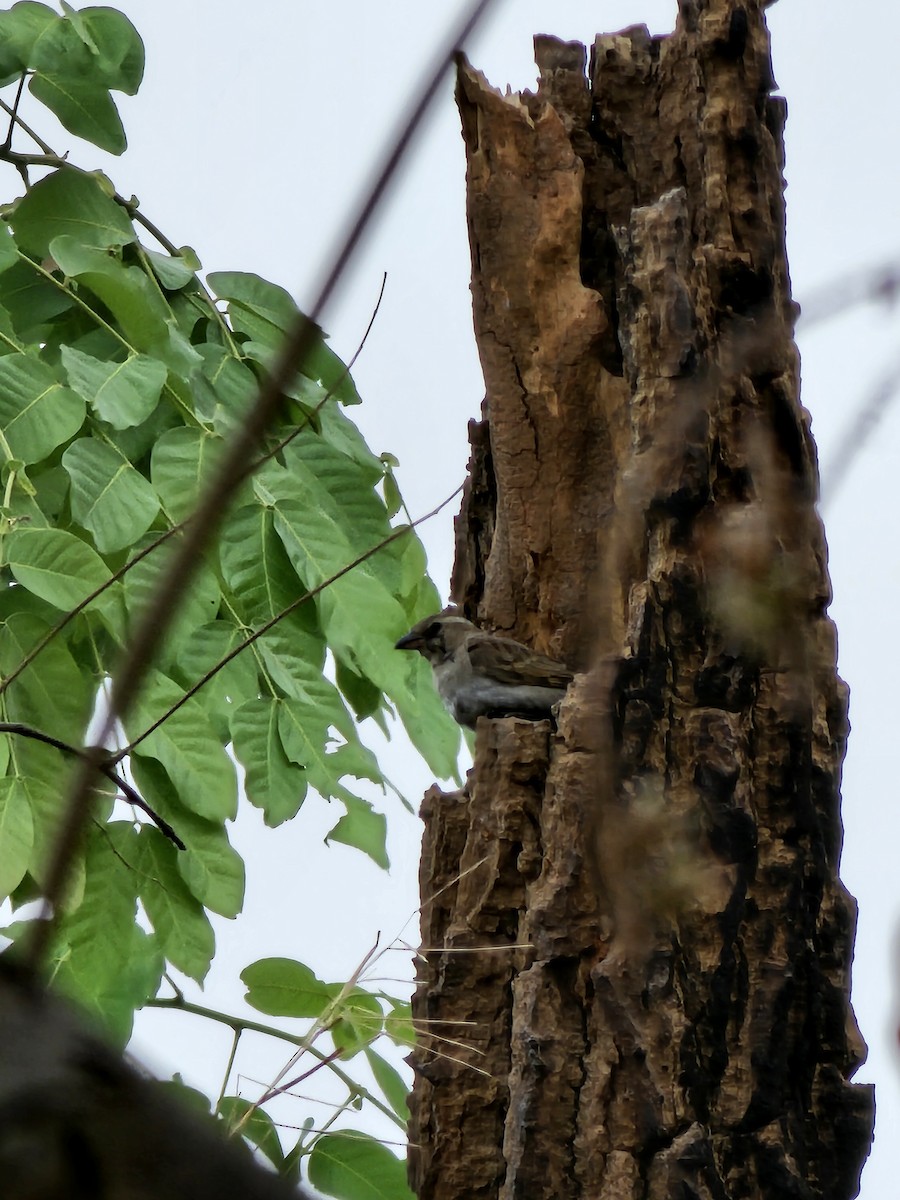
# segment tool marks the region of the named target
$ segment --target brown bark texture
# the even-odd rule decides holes
[[[855,907],[838,880],[840,770],[848,728],[846,687],[838,680],[824,537],[816,512],[817,468],[807,412],[801,407],[784,236],[782,100],[775,94],[761,0],[681,0],[675,33],[652,38],[642,26],[597,38],[588,60],[583,46],[537,37],[538,93],[501,94],[463,62],[457,91],[466,148],[475,325],[487,388],[482,422],[473,423],[470,475],[458,525],[454,597],[474,620],[562,659],[579,672],[554,724],[480,719],[473,768],[462,792],[427,794],[421,879],[423,952],[414,1012],[420,1032],[411,1123],[411,1181],[420,1198],[571,1198],[847,1199],[855,1194],[874,1119],[871,1088],[849,1082],[865,1051],[848,1004]]]

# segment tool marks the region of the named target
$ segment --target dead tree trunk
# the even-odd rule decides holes
[[[463,64],[458,96],[467,151],[475,324],[486,382],[484,420],[472,428],[471,476],[459,523],[454,595],[474,619],[568,661],[581,672],[560,711],[558,729],[511,719],[479,722],[474,769],[462,794],[428,794],[422,876],[424,961],[414,1010],[422,1032],[413,1102],[411,1178],[420,1198],[813,1198],[854,1196],[873,1126],[871,1089],[848,1082],[864,1053],[848,1002],[855,908],[838,880],[840,768],[847,731],[847,691],[836,675],[824,538],[816,513],[817,469],[805,411],[801,408],[784,237],[781,100],[774,96],[763,0],[682,0],[675,34],[652,39],[643,27],[596,39],[586,79],[584,47],[541,37],[536,44],[541,79],[537,95],[501,95]]]

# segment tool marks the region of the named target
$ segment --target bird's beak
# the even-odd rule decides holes
[[[395,649],[406,650],[418,650],[424,645],[424,641],[420,634],[411,631],[399,639],[395,644]]]

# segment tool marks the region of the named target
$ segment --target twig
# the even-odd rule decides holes
[[[13,123],[23,130],[24,133],[32,139],[45,155],[56,157],[51,146],[42,139],[18,114],[15,107],[11,106],[4,100],[0,97],[0,108],[8,114],[11,118]]]
[[[824,510],[833,500],[834,496],[844,482],[852,466],[873,434],[900,389],[900,358],[898,358],[882,374],[872,387],[866,399],[839,441],[840,450],[834,460],[822,474],[820,509]]]
[[[235,1031],[257,1032],[303,1048],[335,1074],[354,1096],[371,1103],[396,1124],[405,1130],[406,1124],[386,1105],[329,1059],[329,1055],[306,1043],[304,1035],[295,1035],[276,1027],[234,1016],[187,1001],[179,990],[174,998],[157,998],[146,1001],[144,1007],[185,1011],[223,1024]]]
[[[20,77],[16,93],[12,107],[10,111],[10,121],[6,138],[0,148],[0,154],[5,154],[11,149],[12,139],[18,115],[18,110],[25,82],[26,72],[23,72]]]
[[[801,301],[801,311],[798,323],[799,331],[804,333],[811,327],[834,317],[842,315],[852,308],[867,303],[894,304],[900,295],[900,262],[893,262],[855,272],[832,281],[812,292],[807,300]]]
[[[96,752],[98,748],[93,751],[76,747],[42,731],[22,723],[12,722],[0,722],[0,733],[15,735],[38,741],[66,753],[83,759],[88,757],[93,767],[105,775],[123,794],[127,801],[144,812],[152,820],[159,830],[181,850],[186,850],[185,845],[170,824],[153,809],[129,783],[115,771],[116,758],[108,754],[106,762],[98,758]]]

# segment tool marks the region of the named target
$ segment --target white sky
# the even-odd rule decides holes
[[[120,104],[131,148],[118,163],[59,131],[41,114],[39,128],[58,149],[71,145],[74,163],[106,167],[122,194],[137,193],[147,214],[178,244],[192,244],[207,269],[250,269],[289,288],[303,304],[365,174],[457,4],[434,0],[328,0],[188,0],[117,0],[146,40],[148,63],[142,92]],[[449,80],[434,116],[326,327],[344,358],[353,352],[387,270],[387,292],[376,327],[354,374],[365,403],[355,414],[375,451],[389,450],[401,458],[400,481],[413,514],[427,511],[456,488],[465,473],[467,419],[478,414],[483,387],[471,328],[462,146]],[[871,1056],[858,1078],[878,1082],[879,1135],[861,1187],[864,1200],[891,1196],[900,1168],[898,1063],[895,1054],[900,817],[892,780],[899,699],[891,686],[898,650],[891,636],[900,574],[893,483],[900,464],[900,412],[890,410],[826,514],[843,676],[850,682],[853,732],[845,771],[843,880],[860,905],[853,1001]],[[821,0],[783,0],[769,10],[776,78],[787,101],[788,242],[795,298],[801,301],[851,272],[900,257],[896,215],[896,132],[900,110],[900,76],[889,57],[900,29],[900,7],[891,0],[858,0],[853,7]],[[218,922],[224,952],[207,988],[206,1003],[235,1006],[242,992],[236,972],[263,954],[303,957],[326,978],[346,978],[381,930],[383,943],[397,933],[416,905],[417,823],[388,801],[394,869],[388,878],[352,850],[321,848],[321,837],[336,817],[311,800],[290,828],[265,832],[254,814],[239,823],[235,843],[251,860],[246,912],[236,923]],[[801,336],[804,404],[811,410],[823,469],[841,452],[849,422],[898,350],[896,314],[870,305]],[[655,33],[672,29],[676,0],[507,0],[468,53],[495,85],[532,86],[531,35],[541,31],[590,42],[595,33],[645,21]],[[216,1089],[229,1040],[190,1017],[142,1017],[136,1045],[150,1063]],[[452,557],[452,506],[423,532],[435,581],[446,591]],[[411,753],[391,747],[390,768],[414,803],[431,780]],[[393,956],[386,973],[408,974],[408,958]],[[873,34],[886,52],[873,54]],[[406,934],[417,941],[415,919]]]

